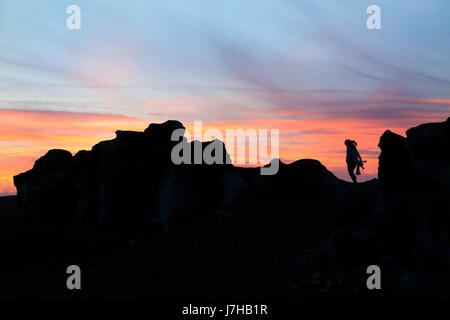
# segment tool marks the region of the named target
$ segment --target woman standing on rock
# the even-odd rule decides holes
[[[360,174],[360,167],[364,169],[363,164],[363,163],[367,161],[362,161],[362,159],[356,147],[357,145],[356,141],[346,139],[345,142],[344,142],[347,148],[346,157],[347,166],[348,172],[353,182],[353,183],[357,183],[356,178],[356,175],[361,175]],[[356,173],[352,172],[356,169],[354,168],[357,168]]]

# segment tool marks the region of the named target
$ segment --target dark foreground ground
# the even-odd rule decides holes
[[[389,260],[378,261],[382,271],[382,291],[369,291],[366,286],[366,263],[347,265],[321,265],[315,254],[322,244],[321,240],[328,231],[319,221],[315,221],[308,206],[300,213],[304,218],[304,225],[291,225],[287,231],[272,221],[256,220],[242,217],[232,221],[197,221],[168,233],[162,230],[155,230],[151,236],[124,239],[94,230],[80,229],[72,223],[44,223],[32,222],[16,225],[15,216],[17,212],[15,196],[0,198],[0,253],[0,299],[46,300],[51,299],[147,299],[192,301],[199,300],[233,300],[340,299],[344,298],[369,299],[450,298],[450,273],[411,268],[407,271]],[[80,265],[82,272],[82,290],[69,291],[66,286],[66,268],[73,264]]]

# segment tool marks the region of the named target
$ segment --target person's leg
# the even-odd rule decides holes
[[[356,164],[351,163],[347,163],[347,166],[348,172],[353,182],[353,183],[357,183],[356,178],[356,176],[353,171],[354,171],[354,170],[356,166]]]

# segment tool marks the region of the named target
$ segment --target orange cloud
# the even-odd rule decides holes
[[[442,99],[436,98],[438,99],[410,99],[406,100],[409,102],[418,103],[424,103],[441,104],[450,104],[450,99]]]

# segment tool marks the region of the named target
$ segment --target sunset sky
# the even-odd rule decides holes
[[[339,177],[347,180],[344,139],[356,139],[362,157],[368,161],[362,180],[371,179],[377,175],[378,138],[387,128],[404,136],[406,129],[424,122],[444,121],[450,114],[450,1],[446,0],[351,0],[347,1],[287,0],[184,0],[110,1],[102,0],[0,0],[0,195],[15,193],[12,176],[31,168],[35,160],[53,148],[64,148],[74,153],[81,149],[89,149],[98,141],[115,137],[116,129],[144,130],[149,123],[177,119],[190,128],[195,120],[203,121],[205,128],[280,129],[280,159],[289,162],[302,158],[318,159]],[[381,30],[368,30],[366,8],[373,3],[381,7]],[[68,30],[66,8],[74,3],[81,8],[81,30]]]

